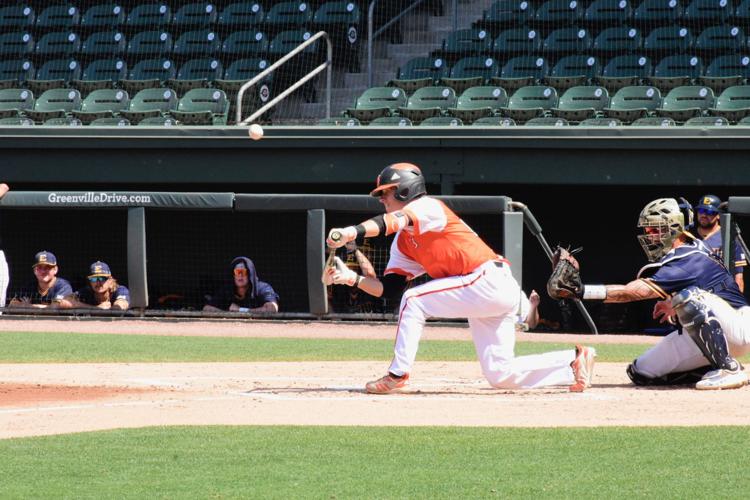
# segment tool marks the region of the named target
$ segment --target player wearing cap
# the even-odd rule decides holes
[[[40,251],[35,256],[35,262],[32,267],[36,279],[35,283],[19,291],[8,306],[13,307],[54,308],[72,308],[75,304],[75,297],[72,287],[68,281],[57,276],[59,270],[57,260],[53,253],[46,251]]]
[[[112,274],[109,266],[105,262],[97,261],[90,265],[90,269],[87,278],[89,286],[82,289],[77,292],[78,303],[75,307],[93,307],[106,310],[110,309],[125,310],[129,308],[130,297],[128,288],[119,284]]]
[[[2,249],[0,247],[0,308],[5,307],[6,303],[6,295],[9,282],[9,270],[5,255]],[[9,186],[5,183],[0,183],[0,200],[9,190]]]
[[[554,385],[567,385],[571,391],[581,392],[590,385],[595,353],[592,348],[580,346],[574,349],[528,356],[514,357],[515,319],[522,291],[510,272],[510,263],[496,253],[463,221],[442,202],[427,195],[423,175],[417,166],[407,163],[398,163],[386,167],[378,176],[376,188],[370,194],[378,197],[386,213],[357,225],[331,229],[327,239],[328,247],[337,248],[358,238],[395,234],[383,279],[357,275],[338,258],[334,259],[335,267],[326,272],[329,282],[357,287],[374,296],[396,297],[402,293],[393,359],[386,376],[366,384],[366,392],[383,394],[397,392],[406,387],[426,319],[431,317],[452,318],[467,318],[483,372],[489,383],[496,388],[532,388]],[[432,277],[431,281],[404,291],[409,281],[425,273]]]
[[[278,312],[279,296],[269,284],[259,279],[253,262],[250,258],[239,256],[231,261],[232,277],[232,283],[222,287],[210,296],[208,303],[204,306],[203,310],[209,312],[230,311],[234,312],[267,313]]]

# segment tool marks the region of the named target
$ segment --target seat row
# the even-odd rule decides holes
[[[619,89],[612,97],[606,88],[599,86],[578,86],[568,89],[560,96],[554,87],[539,85],[521,87],[510,95],[502,87],[480,86],[467,89],[458,97],[451,87],[423,87],[408,98],[402,89],[391,87],[370,88],[355,101],[355,106],[345,111],[345,116],[366,123],[385,117],[402,117],[416,124],[434,117],[452,117],[469,124],[483,118],[496,117],[508,118],[521,123],[537,118],[553,117],[575,122],[598,118],[614,119],[626,123],[652,116],[669,118],[677,122],[703,117],[720,117],[729,122],[738,122],[750,115],[750,85],[733,86],[726,89],[717,97],[710,87],[693,85],[674,88],[663,97],[659,89],[652,86],[630,86]]]
[[[513,127],[520,125],[527,127],[555,127],[575,125],[564,118],[552,117],[540,117],[531,119],[521,124],[508,117],[493,116],[481,118],[472,122],[470,126],[491,128],[498,127]],[[581,121],[576,125],[584,127],[619,127],[623,126],[636,127],[674,127],[679,125],[676,121],[670,118],[650,116],[638,119],[629,124],[614,118],[592,118]],[[365,125],[378,127],[383,126],[409,127],[415,125],[410,119],[396,116],[377,118],[368,123],[364,123],[355,118],[337,118],[323,119],[318,122],[318,126],[341,126],[352,127]],[[681,125],[685,127],[727,127],[732,125],[724,117],[696,117],[688,120]],[[469,125],[458,118],[445,116],[427,118],[418,124],[419,126],[432,127],[455,127]],[[740,120],[734,127],[750,127],[750,116]]]

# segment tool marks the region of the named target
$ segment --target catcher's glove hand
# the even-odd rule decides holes
[[[552,261],[553,271],[547,283],[547,291],[549,296],[555,300],[571,298],[581,298],[583,295],[583,286],[580,274],[580,267],[578,262],[573,255],[581,250],[580,248],[572,251],[558,246],[554,252]]]

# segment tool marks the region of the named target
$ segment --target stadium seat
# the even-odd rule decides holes
[[[28,118],[22,117],[10,117],[6,118],[0,118],[0,127],[13,126],[35,126],[34,121]]]
[[[127,50],[129,57],[134,58],[165,56],[172,53],[173,47],[173,43],[172,36],[168,32],[161,30],[140,31],[133,35],[128,43]]]
[[[44,126],[67,127],[79,127],[83,125],[78,119],[71,117],[54,117],[46,120],[43,124]]]
[[[750,28],[750,0],[743,0],[737,3],[732,20],[733,22],[746,29]]]
[[[527,86],[519,89],[509,98],[508,106],[501,111],[505,114],[517,122],[530,120],[530,119],[543,116],[549,110],[558,105],[558,94],[554,87],[546,86]]]
[[[744,127],[750,127],[750,117],[746,117],[742,119],[737,123],[737,126]]]
[[[678,122],[682,122],[694,117],[700,116],[708,109],[714,107],[715,99],[714,92],[709,87],[692,85],[690,86],[682,86],[672,89],[663,99],[661,107],[657,108],[656,112],[659,116],[663,116],[671,118]]]
[[[549,0],[541,5],[537,9],[531,22],[533,25],[550,27],[553,26],[571,26],[577,24],[582,18],[584,10],[581,6],[581,3],[576,0]]]
[[[726,89],[717,97],[715,106],[708,110],[711,115],[723,117],[732,122],[737,122],[750,115],[750,86],[744,85],[730,87]]]
[[[683,15],[683,20],[691,26],[703,26],[720,25],[726,23],[733,14],[733,10],[732,3],[727,0],[692,0],[689,5],[685,8]]]
[[[355,127],[363,125],[359,120],[355,118],[339,117],[334,117],[330,118],[325,118],[318,121],[317,124],[319,126],[336,126]]]
[[[0,34],[0,58],[5,59],[16,57],[27,57],[34,52],[35,45],[34,36],[29,32],[14,31],[16,32],[11,32]]]
[[[442,115],[444,111],[450,108],[454,108],[456,104],[456,95],[454,90],[446,86],[441,87],[423,87],[419,89],[409,98],[405,107],[399,107],[399,115],[410,119],[413,123],[420,122],[427,118]]]
[[[605,87],[609,90],[616,90],[625,87],[637,85],[643,80],[651,76],[653,68],[650,61],[647,57],[640,55],[624,55],[615,57],[606,63],[601,75],[595,79],[600,85]]]
[[[656,117],[646,117],[635,120],[630,126],[633,127],[672,127],[676,126],[676,122],[672,118]]]
[[[183,60],[190,58],[203,57],[211,57],[219,53],[221,46],[221,42],[215,31],[208,29],[184,32],[174,43],[173,50],[173,58]]]
[[[599,29],[603,26],[622,25],[628,22],[632,15],[632,7],[629,0],[594,0],[586,9],[583,18],[583,23]]]
[[[127,27],[131,30],[140,30],[144,29],[157,30],[162,27],[170,24],[172,17],[170,8],[166,2],[152,3],[147,2],[136,5],[128,14],[126,21]]]
[[[29,79],[34,77],[36,73],[35,67],[31,61],[26,59],[0,60],[0,88],[12,88],[20,86]]]
[[[706,69],[704,74],[698,78],[699,83],[711,87],[716,92],[720,92],[729,87],[742,84],[746,79],[750,77],[750,58],[746,55],[731,54],[718,57],[712,60]]]
[[[651,113],[661,106],[661,94],[658,88],[650,86],[630,86],[619,89],[611,98],[609,107],[603,109],[606,116],[610,118],[615,118],[627,123],[646,117]]]
[[[450,75],[448,66],[442,58],[424,57],[420,57],[409,60],[405,66],[399,68],[397,74],[397,78],[388,82],[388,86],[395,86],[401,88],[409,95],[421,87],[432,85],[436,83],[440,78]]]
[[[48,33],[42,36],[37,42],[35,50],[35,54],[42,59],[45,60],[55,57],[68,56],[74,56],[79,52],[81,45],[80,37],[75,33],[68,31],[57,31]]]
[[[598,86],[576,86],[567,90],[559,99],[558,105],[551,110],[554,116],[563,118],[569,121],[581,121],[586,119],[598,117],[602,110],[609,105],[609,94],[605,88]]]
[[[0,29],[4,32],[11,32],[15,30],[28,30],[35,24],[36,16],[34,9],[26,3],[18,3],[18,4],[0,8]]]
[[[196,88],[187,92],[179,101],[177,109],[170,114],[182,125],[227,125],[229,106],[229,102],[226,95],[223,91],[216,89],[200,88]]]
[[[623,125],[623,122],[618,119],[602,117],[603,118],[592,118],[584,120],[579,123],[579,126],[586,127],[618,127]]]
[[[266,56],[269,45],[268,37],[261,31],[250,30],[232,32],[224,41],[221,48],[222,56],[225,61],[233,59],[246,58],[262,58]]]
[[[68,82],[80,79],[81,71],[81,67],[78,61],[69,59],[53,59],[45,62],[37,72],[36,79],[27,81],[27,86],[36,94],[41,94],[43,91],[64,86]]]
[[[106,3],[102,4],[94,5],[86,10],[80,20],[80,29],[92,31],[117,29],[122,25],[124,25],[126,20],[125,11],[121,6],[115,3]]]
[[[472,126],[487,127],[512,127],[516,125],[515,121],[513,119],[505,117],[494,116],[492,117],[488,117],[480,118],[476,120],[472,123]]]
[[[506,92],[503,88],[495,86],[478,86],[467,89],[457,98],[456,107],[448,110],[451,115],[460,119],[465,123],[471,123],[483,117],[491,117],[501,109],[506,107],[508,102],[508,97]]]
[[[547,76],[549,69],[546,59],[542,57],[533,56],[520,56],[512,58],[502,67],[499,77],[491,78],[489,84],[501,86],[508,91],[514,91],[526,86],[531,86]]]
[[[235,96],[243,84],[250,80],[267,68],[270,64],[265,59],[259,58],[249,58],[235,61],[226,69],[223,79],[218,79],[213,82],[214,86],[224,91],[228,95]],[[263,102],[267,102],[273,91],[273,73],[269,73],[260,82],[245,93],[245,98],[250,102],[256,98]]]
[[[297,81],[310,71],[324,61],[320,53],[323,42],[319,39],[294,56],[294,64],[283,65],[276,70],[274,78],[277,83],[290,84]],[[278,60],[309,39],[313,35],[310,31],[302,29],[283,31],[277,34],[270,42],[268,51],[269,59]],[[315,85],[310,81],[303,86],[301,91],[307,102],[315,102]]]
[[[705,28],[697,37],[694,44],[694,49],[701,54],[715,54],[719,53],[734,54],[740,53],[747,48],[746,37],[745,33],[742,28],[737,26],[725,25],[715,26]]]
[[[81,104],[80,110],[72,110],[71,114],[80,120],[83,124],[87,124],[97,119],[104,118],[111,118],[121,111],[127,109],[130,100],[127,92],[117,89],[99,89],[88,94]]]
[[[491,51],[497,57],[504,60],[512,56],[523,55],[531,55],[541,51],[542,38],[536,30],[525,28],[518,28],[503,31],[492,43]]]
[[[722,117],[711,116],[707,117],[697,117],[689,119],[685,122],[683,126],[688,127],[725,127],[729,126],[729,122],[726,118]]]
[[[702,72],[702,63],[700,57],[689,55],[674,55],[665,57],[656,65],[653,76],[649,78],[649,82],[663,91],[668,91],[676,87],[688,85],[693,80],[699,77]]]
[[[137,126],[146,126],[167,127],[176,126],[177,122],[173,118],[167,117],[149,117],[145,118],[138,123]]]
[[[620,27],[611,27],[603,30],[595,37],[592,47],[593,52],[599,55],[618,55],[637,52],[641,49],[642,39],[640,31],[635,28],[622,26]]]
[[[463,122],[459,118],[447,116],[438,116],[434,117],[431,117],[424,120],[418,126],[426,126],[455,127],[462,126]]]
[[[131,98],[129,106],[127,110],[121,110],[119,114],[133,123],[138,123],[145,118],[156,117],[161,117],[175,110],[176,110],[179,100],[175,91],[167,88],[153,88],[139,91],[136,95]]]
[[[70,111],[80,109],[81,103],[81,96],[79,90],[64,88],[57,88],[48,90],[41,94],[36,100],[33,109],[25,111],[25,115],[36,122],[45,122],[52,118],[63,118],[67,117]]]
[[[483,85],[489,79],[498,75],[499,71],[499,66],[495,59],[487,56],[473,56],[461,59],[451,68],[450,76],[441,78],[439,84],[451,87],[458,94],[471,87]]]
[[[297,0],[274,3],[267,13],[264,22],[265,30],[270,33],[277,33],[294,27],[301,28],[311,24],[314,13],[309,3]]]
[[[338,1],[328,1],[324,3],[315,11],[312,22],[315,31],[324,31],[328,33],[332,43],[334,63],[338,65],[346,63],[349,71],[355,72],[359,71],[360,23],[361,14],[358,4],[352,0],[340,0]]]
[[[511,26],[522,26],[528,23],[532,20],[534,14],[534,10],[531,4],[528,0],[499,0],[491,4],[489,8],[483,12],[482,19],[476,23],[478,27],[484,28],[494,32],[498,32],[502,29]]]
[[[536,117],[538,118],[533,118],[527,121],[523,126],[534,127],[554,127],[569,126],[569,122],[563,118],[555,117]]]
[[[155,58],[143,60],[130,69],[127,79],[120,81],[120,86],[131,95],[135,95],[139,91],[146,89],[160,87],[162,81],[173,79],[176,75],[175,65],[168,59]]]
[[[246,29],[252,26],[260,25],[264,18],[264,12],[263,5],[256,1],[246,1],[244,2],[231,3],[224,8],[219,15],[217,21],[218,26],[229,30],[236,29]]]
[[[368,89],[360,96],[356,99],[355,106],[346,110],[346,115],[357,119],[361,122],[366,123],[378,118],[392,115],[401,107],[406,106],[407,101],[407,97],[403,89],[395,87],[374,87]]]
[[[223,76],[223,67],[219,60],[211,58],[190,59],[179,68],[176,78],[167,80],[167,86],[175,90],[181,95],[193,89],[207,86],[210,82]]]
[[[93,120],[87,125],[94,127],[122,127],[131,126],[130,121],[124,118],[118,117],[106,117]]]
[[[685,53],[692,49],[694,41],[693,35],[687,27],[676,25],[670,25],[656,28],[650,31],[643,43],[643,51],[651,56],[662,57]]]
[[[4,89],[0,90],[0,118],[9,118],[22,115],[22,112],[33,108],[35,100],[32,92],[26,89],[15,88],[13,89]]]
[[[120,59],[98,59],[88,64],[82,73],[80,80],[71,81],[71,85],[85,93],[100,89],[112,88],[118,82],[128,77],[127,66],[124,60]]]
[[[125,53],[127,45],[125,35],[118,31],[103,31],[93,33],[87,37],[81,45],[80,52],[82,58],[93,58],[106,56],[115,57],[122,57]]]
[[[584,54],[589,52],[592,45],[592,39],[588,30],[584,28],[574,27],[567,27],[554,30],[545,38],[542,44],[542,50],[547,57],[554,57],[560,54]]]
[[[172,19],[172,26],[179,30],[189,30],[201,28],[207,28],[215,23],[218,15],[216,7],[211,2],[196,2],[183,5],[176,11]]]
[[[369,123],[370,126],[386,126],[391,127],[395,126],[399,127],[412,126],[412,123],[410,119],[404,117],[394,116],[389,117],[383,117],[375,119]]]
[[[54,29],[58,30],[76,28],[80,21],[80,13],[77,7],[73,5],[60,4],[47,7],[38,14],[35,23],[37,29],[49,31]]]
[[[678,0],[643,0],[634,11],[632,19],[635,24],[640,26],[649,27],[676,24],[682,15],[682,8]]]
[[[571,55],[561,59],[551,68],[549,75],[543,79],[549,85],[554,86],[557,90],[562,90],[576,86],[584,85],[601,74],[601,70],[599,62],[597,58],[593,56],[581,55]]]
[[[492,45],[492,39],[491,35],[487,30],[478,28],[472,28],[468,29],[460,29],[453,32],[445,39],[442,42],[441,49],[432,55],[445,59],[450,65],[463,57],[486,55],[491,51]]]

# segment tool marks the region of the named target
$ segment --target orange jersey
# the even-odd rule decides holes
[[[498,255],[463,221],[441,201],[427,196],[416,199],[406,205],[402,211],[411,219],[412,225],[399,231],[393,241],[389,261],[384,274],[394,273],[413,278],[425,273],[434,278],[464,275],[468,274],[487,261],[498,259]]]

